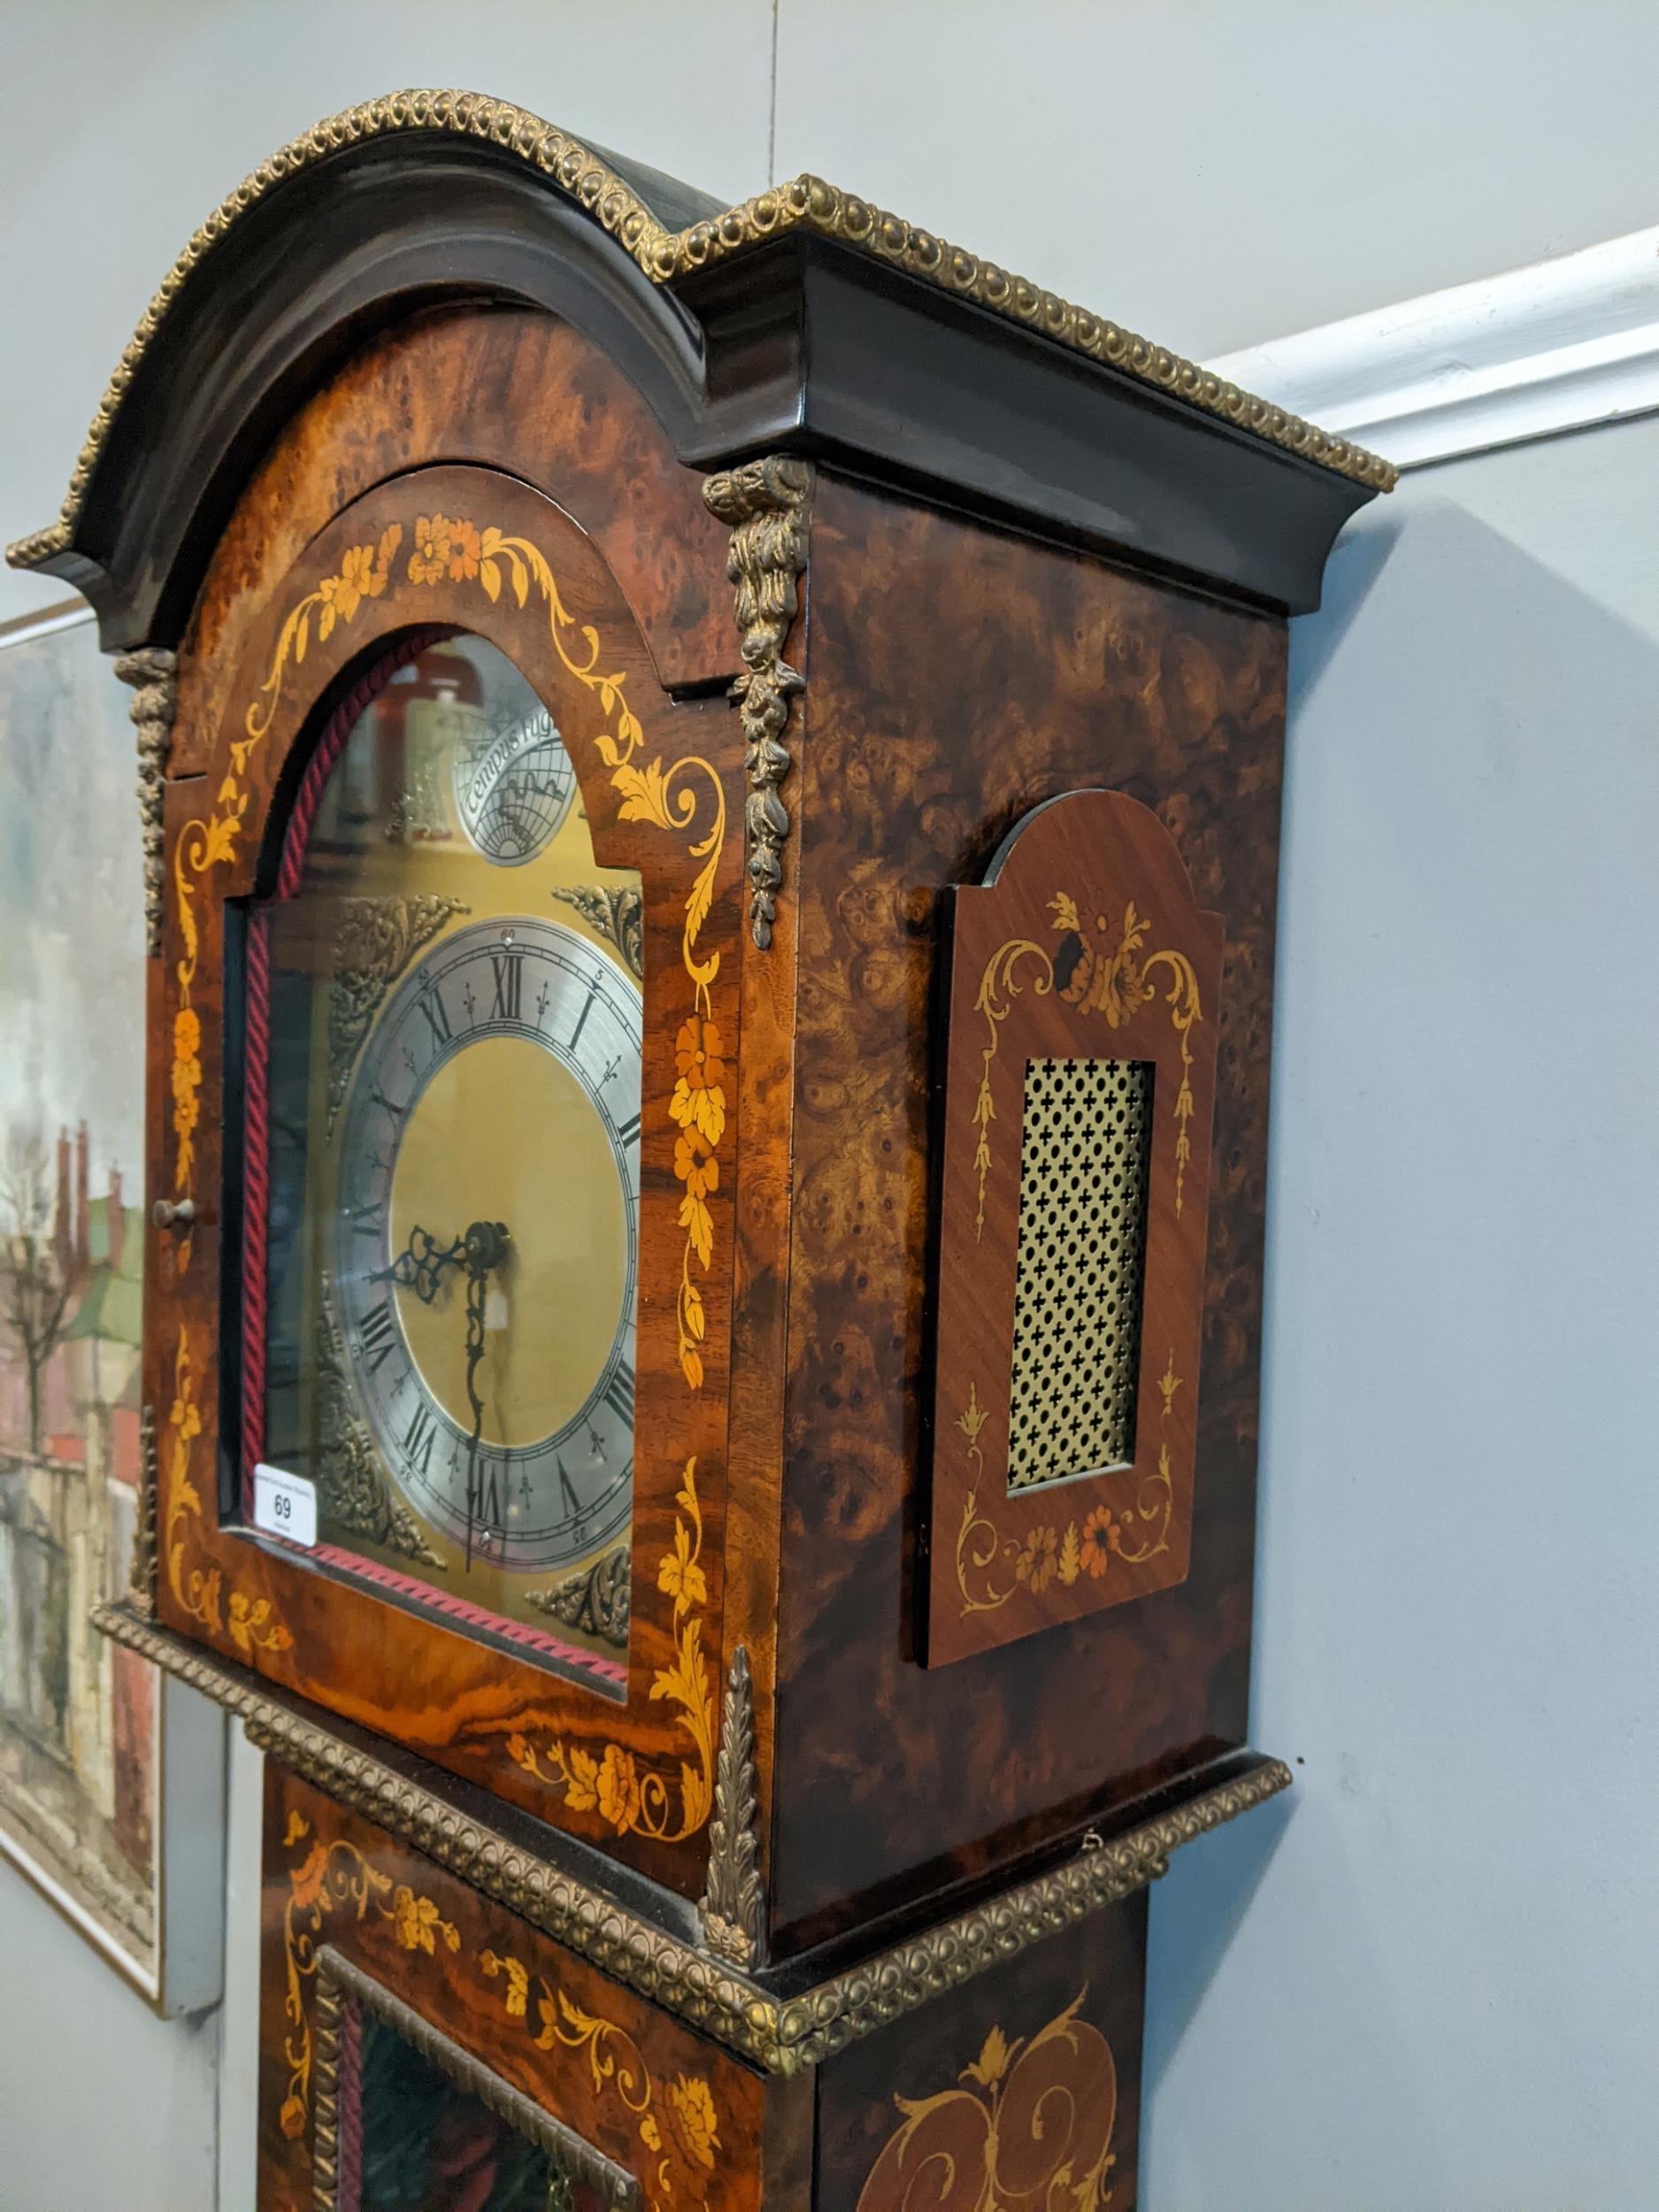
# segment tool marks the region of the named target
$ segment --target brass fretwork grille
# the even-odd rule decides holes
[[[1133,1461],[1155,1066],[1147,1062],[1068,1058],[1029,1060],[1025,1079],[1010,1419],[1009,1487],[1022,1488]]]

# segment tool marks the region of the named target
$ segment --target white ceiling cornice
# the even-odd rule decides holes
[[[1659,231],[1658,227],[1482,280],[1432,294],[1228,355],[1206,365],[1217,374],[1408,468],[1659,409]]]

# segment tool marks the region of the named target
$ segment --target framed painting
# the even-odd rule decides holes
[[[78,603],[0,628],[0,1859],[30,1880],[164,2012],[193,2010],[217,1998],[221,1970],[224,1723],[215,1709],[92,1627],[92,1609],[126,1587],[147,1433],[139,1399],[142,1271],[144,923],[140,828],[133,795],[134,752],[126,695],[100,649],[91,616]]]

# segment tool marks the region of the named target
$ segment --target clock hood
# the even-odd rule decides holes
[[[687,466],[712,471],[764,453],[796,452],[1099,550],[1254,603],[1296,611],[1317,604],[1320,568],[1340,523],[1394,477],[1390,465],[1133,334],[807,173],[733,207],[636,161],[592,147],[507,102],[455,91],[407,91],[342,112],[283,149],[241,184],[197,231],[165,279],[110,382],[56,522],[9,549],[11,564],[62,576],[94,603],[107,650],[176,644],[236,491],[283,425],[345,360],[384,328],[448,303],[527,304],[571,321],[600,344],[639,388]]]

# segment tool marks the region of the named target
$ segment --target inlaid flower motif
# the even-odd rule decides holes
[[[453,581],[470,580],[478,575],[481,547],[480,533],[472,522],[458,518],[450,524],[451,538],[448,563],[448,574]]]
[[[718,1167],[709,1140],[695,1126],[687,1126],[675,1142],[675,1173],[687,1187],[679,1212],[680,1225],[687,1231],[691,1246],[705,1267],[710,1263],[713,1234],[712,1217],[705,1200],[718,1186]]]
[[[318,589],[323,607],[319,618],[319,636],[326,641],[337,620],[350,623],[364,597],[377,595],[384,587],[384,577],[376,578],[374,567],[374,548],[369,544],[347,549],[339,574],[323,580]]]
[[[688,2159],[710,2170],[714,2165],[714,2150],[718,2146],[718,2119],[710,2087],[703,2078],[681,2075],[668,2085],[668,2096],[671,2124],[677,2140]]]
[[[994,2024],[987,2036],[979,2058],[963,2070],[964,2078],[973,2079],[987,2089],[995,2088],[1007,2071],[1018,2046],[1010,2046],[1000,2027]]]
[[[1032,1530],[1025,1544],[1020,1550],[1016,1560],[1016,1571],[1018,1581],[1028,1586],[1034,1594],[1040,1594],[1053,1578],[1057,1570],[1058,1540],[1056,1531],[1051,1526],[1039,1526]]]
[[[618,1744],[608,1745],[597,1775],[597,1802],[602,1816],[611,1823],[619,1834],[626,1832],[638,1815],[641,1797],[633,1755]]]
[[[186,1445],[200,1434],[202,1426],[199,1410],[192,1397],[181,1393],[174,1399],[170,1410],[171,1424],[180,1431],[179,1443]]]
[[[1086,1572],[1093,1578],[1099,1579],[1107,1572],[1111,1555],[1121,1551],[1122,1525],[1108,1506],[1101,1505],[1093,1509],[1085,1519],[1082,1534],[1082,1564]]]
[[[491,1978],[504,1978],[506,1985],[503,1999],[504,2010],[509,2017],[523,2019],[526,2017],[529,1981],[528,1971],[521,1961],[511,1955],[501,1955],[489,1948],[480,1953],[480,1963],[485,1975]]]
[[[408,576],[415,583],[436,583],[443,575],[451,554],[453,526],[449,518],[442,515],[419,517],[415,526],[415,543],[409,560]]]
[[[251,1659],[255,1645],[273,1650],[284,1650],[291,1645],[292,1637],[278,1618],[273,1601],[267,1596],[251,1600],[244,1592],[233,1591],[229,1605],[228,1625],[231,1635],[246,1659]]]
[[[436,1939],[441,1935],[450,1952],[459,1949],[459,1931],[442,1918],[435,1904],[430,1898],[416,1895],[407,1885],[399,1885],[394,1892],[392,1911],[396,1935],[401,1946],[408,1951],[420,1950],[435,1955]]]
[[[309,1909],[321,1897],[327,1863],[327,1846],[319,1839],[313,1842],[300,1866],[289,1874],[293,1909],[303,1912]]]
[[[704,1198],[718,1187],[718,1163],[704,1140],[694,1128],[676,1138],[674,1159],[675,1174],[694,1198]]]
[[[987,1410],[979,1407],[977,1398],[977,1379],[971,1381],[968,1404],[957,1417],[956,1425],[967,1439],[971,1447],[976,1446],[978,1438],[989,1416]]]
[[[682,1024],[676,1039],[676,1064],[679,1074],[687,1079],[691,1089],[701,1089],[712,1083],[718,1083],[723,1076],[722,1048],[718,1025],[711,1020],[695,1015]]]
[[[718,1144],[725,1125],[724,1069],[719,1031],[712,1020],[695,1014],[681,1025],[676,1039],[676,1064],[679,1078],[668,1108],[672,1119],[683,1127],[695,1127],[712,1147]]]
[[[664,1556],[658,1566],[657,1588],[686,1608],[707,1602],[707,1587],[703,1568],[692,1548],[690,1537],[683,1523],[677,1523],[674,1550]]]

